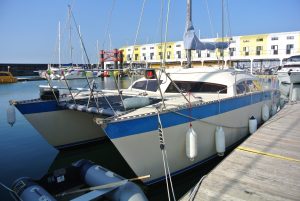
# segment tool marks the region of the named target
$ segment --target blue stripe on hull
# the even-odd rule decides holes
[[[190,116],[197,119],[201,119],[206,118],[230,111],[253,104],[261,102],[265,100],[271,100],[271,91],[268,91],[249,95],[225,99],[220,102],[220,113],[219,110],[219,103],[215,102],[201,105],[194,107],[191,109],[187,108],[187,109],[178,110],[177,112]],[[133,119],[112,122],[108,123],[105,129],[106,134],[108,135],[110,139],[114,139],[128,136],[157,130],[158,123],[157,119],[157,115],[151,115]],[[189,122],[190,120],[189,118],[176,114],[172,112],[168,112],[160,115],[162,120],[163,127],[166,128]]]
[[[50,112],[55,111],[62,110],[64,109],[58,106],[56,100],[44,101],[40,100],[42,101],[23,102],[18,102],[15,106],[23,115],[25,114],[29,114],[46,112]]]

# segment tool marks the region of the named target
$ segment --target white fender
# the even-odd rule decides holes
[[[274,103],[273,102],[271,109],[271,116],[274,116],[277,112],[277,105]]]
[[[216,129],[215,135],[216,149],[217,152],[219,156],[224,156],[225,148],[226,147],[225,144],[225,134],[223,130],[223,128],[218,126]]]
[[[257,121],[253,115],[249,120],[249,133],[252,134],[256,132],[257,128]]]
[[[192,127],[190,127],[187,132],[186,135],[186,154],[188,158],[192,161],[194,160],[194,159],[197,155],[197,135],[196,133]]]
[[[8,124],[11,124],[9,125],[13,126],[16,120],[15,107],[11,105],[11,107],[10,105],[7,109],[7,120]]]
[[[267,104],[264,104],[262,107],[262,120],[265,122],[269,119],[270,115],[269,110],[269,106],[268,108]]]

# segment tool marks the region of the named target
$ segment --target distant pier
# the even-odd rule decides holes
[[[205,177],[202,178],[197,185],[186,194],[181,201],[226,200],[300,200],[300,102],[294,102],[288,104],[278,113],[271,119],[263,125],[257,131],[238,147],[214,169]]]

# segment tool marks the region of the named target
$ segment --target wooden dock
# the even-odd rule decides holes
[[[278,113],[271,119],[259,128],[259,130],[251,136],[243,143],[238,147],[200,182],[181,199],[182,201],[193,200],[256,200],[300,200],[300,102],[288,104]]]

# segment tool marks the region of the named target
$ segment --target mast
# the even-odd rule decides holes
[[[186,17],[187,25],[185,26],[190,26],[188,25],[192,23],[192,12],[191,8],[192,4],[192,0],[187,0],[187,12]],[[187,57],[187,68],[191,68],[191,49],[186,49]]]
[[[220,0],[222,1],[222,44],[224,44],[224,0]],[[224,67],[224,61],[225,63],[224,58],[224,48],[221,48],[222,58],[221,56],[222,60],[222,70]]]
[[[69,20],[68,18],[69,24],[69,40],[70,56],[70,60],[73,66],[73,58],[72,60],[73,56],[72,43],[72,32],[71,28],[72,30],[71,19],[71,8],[69,5],[68,10],[68,16]]]
[[[58,29],[58,38],[59,42],[58,40],[59,45],[58,43],[58,49],[59,63],[59,68],[61,68],[61,36],[60,31],[61,33],[60,26],[60,22],[59,20]]]

